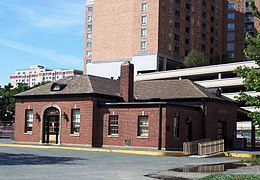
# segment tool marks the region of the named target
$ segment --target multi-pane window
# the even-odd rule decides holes
[[[227,50],[230,51],[234,51],[235,48],[234,45],[235,47],[234,43],[227,43]]]
[[[179,137],[179,116],[178,118],[177,116],[173,118],[173,137]]]
[[[28,109],[27,111],[26,109],[26,113],[25,126],[25,132],[32,132],[33,124],[33,110]]]
[[[141,37],[146,37],[146,28],[142,28],[141,33]]]
[[[92,42],[87,42],[87,46],[88,48],[92,48]]]
[[[92,33],[87,33],[87,37],[88,39],[92,39]]]
[[[92,53],[92,51],[88,51],[86,52],[87,56],[87,57],[91,57]]]
[[[88,13],[92,13],[93,11],[93,7],[88,7]]]
[[[235,10],[235,3],[229,3],[228,6],[228,10]]]
[[[110,116],[109,117],[109,135],[118,135],[118,115],[112,115]]]
[[[88,16],[88,22],[92,22],[92,16]]]
[[[88,28],[89,31],[92,30],[92,24],[90,24],[89,23]]]
[[[235,18],[235,13],[234,12],[230,12],[229,14],[228,12],[228,20],[234,20]]]
[[[142,3],[142,12],[146,12],[147,10],[147,3]]]
[[[79,134],[80,130],[80,110],[78,109],[73,109],[72,112],[71,132],[73,134]]]
[[[143,23],[141,24],[146,24],[147,22],[147,16],[142,16],[141,22]]]
[[[148,136],[148,131],[149,127],[148,116],[139,116],[138,119],[138,136]]]
[[[228,23],[228,30],[234,30],[235,28],[235,24],[233,23]]]
[[[146,50],[146,41],[141,41],[141,50]]]
[[[232,32],[231,32],[227,34],[227,40],[230,41],[234,41],[235,37],[235,34]]]

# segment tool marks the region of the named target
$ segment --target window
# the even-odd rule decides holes
[[[227,40],[230,41],[234,41],[235,37],[234,33],[232,32],[231,32],[227,34]]]
[[[235,28],[235,24],[233,23],[228,23],[228,30],[234,30]]]
[[[138,136],[146,136],[147,138],[148,134],[148,126],[149,128],[148,120],[148,116],[139,116],[138,119]]]
[[[88,48],[92,48],[92,42],[87,42],[87,46]]]
[[[147,16],[142,16],[142,20],[141,18],[142,24],[146,24],[147,22]]]
[[[80,130],[80,110],[78,109],[73,109],[72,111],[72,115],[71,134],[79,134]]]
[[[146,50],[146,41],[142,41],[141,44],[141,50]]]
[[[92,16],[88,16],[88,22],[92,22]]]
[[[29,109],[27,109],[26,112],[25,127],[25,132],[32,132],[33,124],[33,110]]]
[[[87,37],[88,39],[92,39],[92,33],[87,33]]]
[[[235,3],[229,3],[228,6],[228,10],[235,10]]]
[[[234,12],[230,12],[229,14],[228,12],[228,20],[234,20],[235,18],[235,13]]]
[[[93,11],[93,7],[88,7],[88,13],[92,13]]]
[[[92,51],[87,51],[86,55],[87,53],[87,57],[91,57],[92,53]]]
[[[92,24],[90,24],[89,23],[88,28],[89,31],[92,30]]]
[[[146,12],[147,10],[147,3],[142,3],[142,12]]]
[[[146,37],[146,28],[142,28],[141,33],[141,37]]]
[[[118,115],[112,115],[110,116],[109,117],[109,135],[118,135]]]
[[[227,46],[227,50],[230,51],[234,51],[234,43],[228,43]]]
[[[175,116],[177,117],[174,117],[173,122],[173,136],[174,138],[179,137],[179,117]]]

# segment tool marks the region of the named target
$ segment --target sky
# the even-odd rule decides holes
[[[10,82],[10,75],[15,74],[16,69],[28,69],[32,65],[40,65],[52,69],[60,68],[65,69],[74,69],[83,70],[84,37],[85,7],[86,0],[4,0],[0,0],[0,84],[2,87]]]

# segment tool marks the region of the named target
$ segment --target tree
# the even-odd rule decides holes
[[[191,50],[185,58],[183,62],[183,65],[186,67],[194,67],[199,66],[206,65],[206,57],[201,53],[196,50]]]
[[[243,83],[247,90],[252,91],[260,92],[260,70],[259,68],[247,67],[238,67],[235,71],[235,72],[238,76],[244,78]],[[256,127],[260,127],[260,96],[251,96],[246,94],[245,92],[241,91],[239,95],[240,96],[236,98],[240,101],[243,102],[247,105],[255,106],[255,111],[248,114],[249,117],[251,117],[253,122]],[[259,51],[260,47],[260,32],[257,32],[257,35],[254,37],[247,33],[246,36],[246,41],[248,45],[248,46],[244,51],[246,57],[257,62],[258,66],[260,66],[260,55]],[[249,4],[253,8],[252,13],[252,14],[258,18],[260,18],[260,14],[252,1],[250,1]],[[260,133],[259,130],[258,133]]]
[[[19,83],[17,87],[15,89],[9,82],[9,84],[4,86],[4,88],[0,88],[0,122],[3,122],[8,123],[13,122],[13,118],[15,114],[15,101],[14,96],[17,94],[25,91],[39,86],[47,83],[49,82],[44,82],[37,84],[31,88],[31,87],[27,86],[29,85],[25,83]]]

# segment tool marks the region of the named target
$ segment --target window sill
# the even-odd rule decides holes
[[[32,135],[34,133],[30,132],[25,132],[24,135]]]
[[[148,139],[150,137],[148,136],[137,136],[138,139]]]
[[[81,135],[79,134],[70,134],[70,136],[75,137],[79,137]]]
[[[174,140],[180,140],[182,138],[178,137],[173,137]]]
[[[120,136],[116,135],[108,135],[109,138],[118,138]]]

